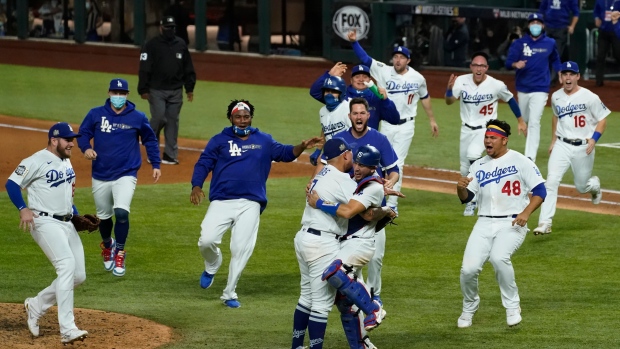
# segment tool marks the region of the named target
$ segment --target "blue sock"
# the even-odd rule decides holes
[[[320,314],[312,311],[308,324],[308,328],[309,342],[310,343],[309,348],[314,349],[322,349],[326,330],[327,322],[327,314]]]
[[[294,313],[293,330],[292,343],[292,349],[303,348],[304,344],[305,334],[309,319],[310,315],[310,309],[298,303],[296,309]]]
[[[106,248],[110,248],[112,240],[111,236],[112,232],[113,224],[112,218],[108,218],[108,219],[101,220],[99,227],[100,234],[104,243],[104,247]]]
[[[116,223],[115,221],[114,232],[116,240],[116,251],[124,250],[124,246],[128,235],[129,227],[129,222],[128,217],[129,213],[125,210],[116,208],[118,209],[114,209],[115,213]]]

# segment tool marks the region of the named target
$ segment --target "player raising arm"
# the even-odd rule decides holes
[[[462,202],[468,202],[475,196],[479,199],[478,219],[470,235],[465,249],[460,276],[460,283],[463,296],[463,311],[457,322],[459,328],[471,327],[474,313],[478,310],[480,299],[478,291],[478,276],[487,259],[493,265],[500,290],[502,303],[506,310],[506,317],[508,326],[515,326],[521,322],[520,300],[511,257],[522,244],[528,231],[527,222],[532,212],[540,206],[546,195],[544,180],[535,164],[520,153],[507,148],[511,125],[501,120],[491,120],[487,122],[484,142],[487,155],[473,163],[467,177],[461,177],[457,184],[457,195]],[[527,198],[532,188],[532,199]]]
[[[472,73],[456,77],[454,73],[450,76],[445,97],[446,104],[451,105],[460,98],[460,113],[462,124],[460,138],[460,168],[461,176],[466,176],[472,163],[479,158],[484,149],[484,138],[486,122],[497,118],[498,99],[501,99],[509,104],[512,111],[517,118],[519,133],[527,134],[527,126],[523,120],[520,109],[512,94],[503,82],[486,74],[488,67],[488,55],[483,52],[477,52],[472,55],[470,67]],[[468,203],[463,214],[465,216],[474,216],[476,205],[475,199]]]
[[[578,85],[580,77],[578,64],[571,61],[562,63],[561,80],[563,87],[552,95],[552,108],[554,115],[552,119],[552,137],[549,152],[548,172],[546,186],[548,195],[541,208],[538,227],[533,230],[534,235],[551,233],[552,220],[556,210],[558,189],[561,179],[570,166],[573,172],[575,188],[581,193],[591,193],[593,205],[600,203],[602,197],[600,179],[596,176],[592,176],[595,153],[595,145],[604,132],[606,127],[607,117],[611,112],[601,101],[599,97],[589,90]]]

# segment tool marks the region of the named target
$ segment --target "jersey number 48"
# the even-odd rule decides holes
[[[509,196],[513,195],[517,196],[521,194],[520,181],[516,180],[511,183],[511,181],[506,181],[506,182],[502,188],[501,192],[504,193]]]

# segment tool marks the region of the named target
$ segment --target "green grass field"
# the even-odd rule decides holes
[[[455,195],[406,190],[407,199],[400,199],[398,226],[389,228],[383,279],[383,298],[388,315],[384,324],[370,335],[378,348],[617,348],[620,338],[617,330],[620,308],[617,252],[620,248],[620,221],[614,216],[559,210],[554,220],[554,233],[543,237],[529,236],[513,258],[522,302],[523,322],[518,328],[508,329],[492,267],[488,263],[480,276],[481,306],[470,329],[458,330],[455,323],[462,309],[459,276],[462,254],[475,219],[462,217],[462,207]],[[262,216],[257,246],[237,288],[242,308],[229,310],[218,299],[225,285],[229,261],[228,234],[222,244],[224,263],[211,289],[202,290],[197,282],[204,266],[197,247],[201,223],[209,203],[194,208],[189,202],[188,185],[138,185],[132,205],[126,276],[118,279],[102,269],[98,233],[81,235],[86,254],[87,280],[75,293],[75,306],[137,315],[172,327],[180,340],[165,348],[289,348],[293,313],[299,293],[299,274],[292,241],[300,226],[306,178],[270,179],[268,183],[269,205]],[[292,143],[318,133],[317,113],[320,105],[310,99],[305,89],[205,82],[200,81],[196,90],[196,101],[183,107],[181,130],[182,137],[207,139],[227,125],[225,108],[231,98],[249,98],[257,107],[254,125],[273,134],[276,139]],[[103,104],[111,75],[107,74],[0,65],[0,114],[79,123],[90,107]],[[0,229],[3,233],[2,272],[0,302],[20,303],[49,284],[55,276],[53,268],[29,234],[17,230],[19,218],[6,194],[0,196]],[[440,100],[434,100],[434,108],[441,131],[440,139],[431,139],[423,110],[417,122],[417,131],[407,163],[456,170],[459,126],[457,106],[448,107]],[[620,190],[620,179],[616,177],[618,149],[597,148],[596,170],[606,188]],[[331,314],[324,348],[347,348],[336,309]],[[82,213],[95,211],[90,187],[76,190],[76,204]],[[601,142],[620,142],[616,111]],[[544,123],[541,149],[548,146],[549,122]],[[511,143],[516,150],[523,151],[524,139],[513,135]],[[501,103],[502,114],[516,126],[506,104]],[[540,169],[546,174],[546,156],[539,152]],[[140,109],[148,111],[147,102],[133,98]],[[135,89],[136,76],[124,76]],[[537,211],[530,222],[537,222]]]

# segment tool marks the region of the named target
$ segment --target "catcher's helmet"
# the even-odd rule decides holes
[[[380,164],[381,153],[373,146],[369,145],[363,145],[358,148],[355,152],[354,158],[354,162],[362,165],[378,167]]]
[[[341,101],[345,99],[344,98],[346,91],[346,85],[344,81],[341,77],[335,76],[329,76],[329,77],[325,79],[322,88],[322,90],[334,90],[340,92],[339,100]]]

